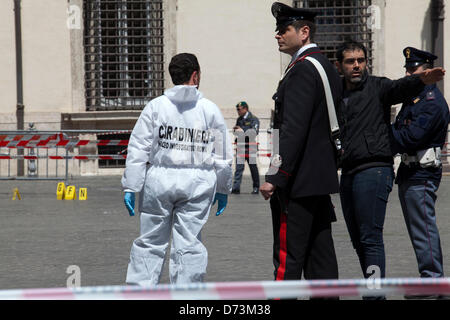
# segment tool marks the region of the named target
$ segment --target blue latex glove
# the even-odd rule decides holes
[[[228,194],[227,196],[227,194],[217,193],[216,192],[214,200],[213,205],[218,201],[218,210],[217,208],[216,216],[218,216],[223,213],[227,205]]]
[[[125,192],[124,198],[124,202],[126,207],[128,211],[130,216],[134,216],[135,212],[134,213],[135,201],[135,193],[133,192]]]

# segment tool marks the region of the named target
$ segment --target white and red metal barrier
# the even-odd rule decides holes
[[[74,138],[70,139],[63,139],[40,139],[18,140],[0,140],[0,147],[13,148],[49,148],[60,147],[69,148],[89,145],[90,144],[94,144],[98,146],[128,146],[128,140],[112,140],[108,139],[98,140],[82,140]]]
[[[4,155],[0,154],[0,160],[11,159],[37,160],[40,159],[62,160],[66,159],[85,160],[97,160],[95,159],[104,160],[117,160],[126,159],[126,154],[100,155],[69,155],[65,156],[61,155],[62,156],[56,155]]]
[[[63,134],[12,134],[8,135],[0,135],[0,147],[13,149],[18,148],[50,148],[61,147],[66,149],[70,149],[76,147],[91,145],[102,146],[128,146],[129,139],[115,140],[108,139],[94,140],[79,139],[78,137],[68,137]],[[49,159],[76,159],[80,160],[105,159],[125,159],[127,155],[122,155],[126,149],[120,153],[122,154],[114,155],[101,155],[71,156],[67,157],[61,156],[48,156]],[[0,155],[0,159],[18,159],[33,160],[46,157],[34,156],[22,156]],[[256,152],[259,157],[271,157],[270,149],[260,149]],[[130,131],[117,131],[113,132],[104,133],[104,134],[125,133],[129,133]],[[249,154],[238,154],[238,157],[249,157]],[[248,144],[252,146],[251,147],[260,145],[256,142]],[[232,144],[237,145],[237,143]]]
[[[52,133],[26,132],[19,134],[6,134],[0,135],[0,148],[16,149],[25,148],[29,149],[36,148],[48,149],[55,148],[62,148],[69,150],[76,147],[92,145],[101,146],[124,146],[126,148],[123,151],[117,154],[105,155],[101,154],[83,155],[50,155],[28,154],[29,155],[5,153],[0,154],[0,160],[10,160],[15,159],[22,160],[36,160],[40,159],[61,160],[73,159],[78,160],[121,160],[126,159],[126,150],[129,140],[127,139],[118,140],[106,139],[93,140],[81,139],[77,136],[68,137],[66,133]],[[98,135],[130,133],[132,130],[125,130],[121,131],[116,131],[95,133]]]
[[[77,147],[90,145],[105,146],[127,146],[129,141],[125,139],[121,140],[104,139],[94,140],[79,139],[78,137],[68,137],[64,134],[60,133],[56,134],[37,134],[31,133],[29,134],[16,134],[0,135],[0,148],[48,148],[63,147],[66,149]],[[271,157],[270,149],[260,149],[256,151],[257,156],[262,157]],[[101,135],[112,134],[131,133],[131,130],[124,130],[122,131],[114,131],[102,133],[97,133],[97,136]],[[445,143],[444,148],[442,152],[442,156],[448,156],[449,154],[447,150],[449,144]],[[255,145],[258,149],[259,143],[257,142],[246,143],[253,149]],[[91,155],[85,157],[81,156],[80,160],[87,160],[94,159]],[[249,154],[238,154],[238,157],[249,157]],[[1,159],[19,159],[17,158],[0,158]],[[234,144],[236,149],[237,144],[235,141]],[[70,159],[79,159],[71,157]],[[122,156],[118,159],[124,159]],[[117,158],[107,158],[110,159],[115,159]]]
[[[398,295],[450,295],[450,278],[386,278],[384,279],[318,280],[308,281],[304,280],[274,281],[234,282],[200,283],[181,285],[174,285],[164,284],[146,287],[134,286],[106,286],[94,287],[60,288],[29,289],[7,290],[0,291],[0,300],[40,300],[104,300],[108,299],[119,300],[219,300],[246,299],[284,299],[318,297],[354,297],[383,295],[387,296]]]

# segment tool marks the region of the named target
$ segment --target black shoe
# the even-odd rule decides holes
[[[438,300],[450,300],[450,295],[439,295],[437,299]]]
[[[259,194],[259,188],[255,187],[254,186],[252,193],[253,194]]]
[[[234,189],[232,189],[231,193],[234,194],[240,194],[240,190]]]
[[[440,298],[440,296],[438,295],[404,295],[404,298],[408,300],[435,300]]]

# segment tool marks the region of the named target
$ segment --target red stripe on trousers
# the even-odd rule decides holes
[[[279,238],[280,242],[279,259],[280,264],[278,266],[276,279],[277,281],[282,280],[284,280],[284,277],[286,269],[287,247],[286,233],[287,229],[287,215],[283,212],[282,211],[280,218],[280,225]]]

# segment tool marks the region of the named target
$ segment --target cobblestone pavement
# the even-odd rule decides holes
[[[89,198],[85,201],[73,200],[56,200],[56,189],[58,181],[35,181],[1,180],[0,200],[0,289],[59,287],[65,287],[69,276],[66,269],[73,264],[81,269],[81,286],[124,285],[129,254],[132,242],[139,234],[139,216],[129,217],[124,207],[119,175],[104,177],[83,177],[68,180],[66,184],[87,188]],[[272,250],[272,233],[269,203],[259,195],[251,195],[251,180],[245,175],[240,195],[230,195],[228,207],[222,216],[217,217],[212,212],[202,234],[202,238],[208,250],[209,258],[207,281],[248,281],[273,279]],[[385,224],[384,238],[386,249],[387,277],[418,277],[417,265],[404,222],[395,186],[390,196]],[[361,278],[360,267],[348,235],[343,218],[338,195],[332,195],[338,219],[332,226],[339,267],[340,279]],[[450,274],[448,259],[450,251],[450,176],[444,176],[438,193],[437,208],[437,217],[444,257],[445,274]],[[19,189],[22,200],[11,200],[14,187]],[[166,263],[161,283],[168,283],[168,263]],[[392,299],[401,299],[401,297],[388,297]]]

